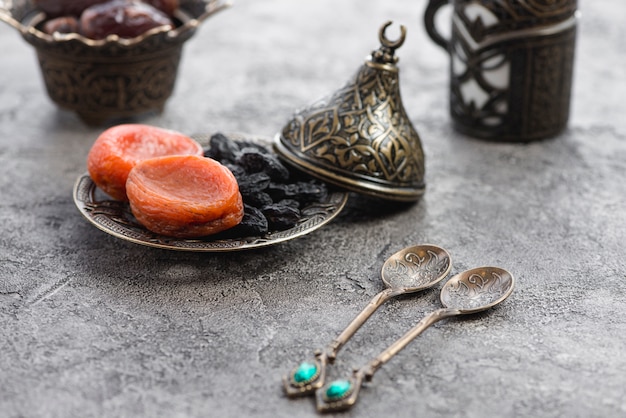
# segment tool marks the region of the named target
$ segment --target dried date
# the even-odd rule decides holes
[[[45,12],[48,17],[71,16],[77,17],[87,8],[96,4],[107,2],[108,0],[34,0],[33,4],[37,8]]]
[[[65,16],[51,19],[45,22],[42,29],[46,33],[50,34],[57,33],[61,33],[65,34],[70,33],[75,33],[79,32],[79,23],[77,19],[73,16]]]
[[[168,15],[149,4],[138,1],[114,0],[106,3],[98,4],[89,7],[82,12],[79,22],[81,34],[90,39],[103,39],[110,35],[114,34],[122,38],[132,38],[141,35],[147,31],[154,28],[163,26],[172,29],[174,26],[172,21]]]
[[[79,17],[84,10],[94,5],[108,2],[112,0],[34,0],[33,2],[34,6],[40,10],[45,12],[48,17],[52,18],[62,16],[72,16]],[[179,0],[141,0],[144,2],[160,10],[171,17],[178,8],[179,6]]]
[[[154,7],[164,12],[169,16],[173,16],[175,11],[179,8],[179,0],[142,0],[145,2],[150,4]]]

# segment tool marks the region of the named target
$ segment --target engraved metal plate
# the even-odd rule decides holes
[[[73,199],[78,209],[86,219],[99,229],[117,238],[146,246],[172,250],[203,252],[222,252],[243,250],[266,247],[303,236],[325,225],[338,215],[345,205],[348,198],[348,193],[330,189],[327,198],[322,201],[314,202],[301,209],[302,217],[299,223],[290,229],[278,231],[270,231],[263,236],[219,239],[211,236],[198,239],[180,239],[159,235],[147,230],[133,217],[128,203],[114,200],[99,189],[86,172],[78,177],[73,190]],[[271,148],[269,139],[253,138],[242,135],[228,135],[233,139],[244,138],[248,140],[255,140],[266,144]],[[205,146],[210,135],[194,135],[193,137]]]

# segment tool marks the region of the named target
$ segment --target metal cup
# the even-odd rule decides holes
[[[424,15],[426,31],[433,41],[450,53],[450,111],[454,126],[459,131],[470,136],[505,141],[531,141],[556,136],[566,127],[569,116],[577,20],[577,0],[430,0]],[[435,24],[435,18],[442,6],[452,5],[452,30],[449,40],[440,33]]]

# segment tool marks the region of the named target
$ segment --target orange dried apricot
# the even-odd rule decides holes
[[[126,194],[126,182],[130,171],[138,162],[150,158],[171,155],[203,155],[202,146],[191,138],[180,133],[173,131],[142,124],[121,124],[108,129],[99,136],[93,145],[87,157],[87,167],[91,178],[98,187],[115,199],[124,201],[128,200]]]
[[[235,226],[241,222],[244,214],[243,202],[236,179],[229,169],[213,159],[199,156],[183,155],[152,158],[138,163],[129,174],[126,187],[132,213],[145,228],[158,234],[180,238],[195,238],[214,234]]]

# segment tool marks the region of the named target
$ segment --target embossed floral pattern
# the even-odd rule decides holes
[[[406,287],[415,288],[431,282],[437,279],[449,269],[450,265],[450,258],[446,256],[440,257],[435,251],[427,250],[420,254],[413,252],[406,253],[402,259],[392,260],[386,265],[383,273],[386,282],[391,284],[395,287]]]
[[[411,125],[400,100],[397,72],[380,70],[378,66],[372,66],[365,64],[350,82],[330,96],[297,113],[282,131],[282,141],[289,145],[304,159],[331,171],[343,173],[350,176],[366,176],[375,178],[382,184],[400,184],[409,187],[423,187],[424,165],[424,158],[420,140],[416,131]]]
[[[465,310],[470,310],[492,304],[500,299],[509,292],[513,284],[513,280],[511,276],[504,271],[495,271],[491,269],[486,269],[466,276],[465,275],[457,276],[458,280],[452,279],[447,285],[448,291],[442,294],[442,301],[446,306]]]

